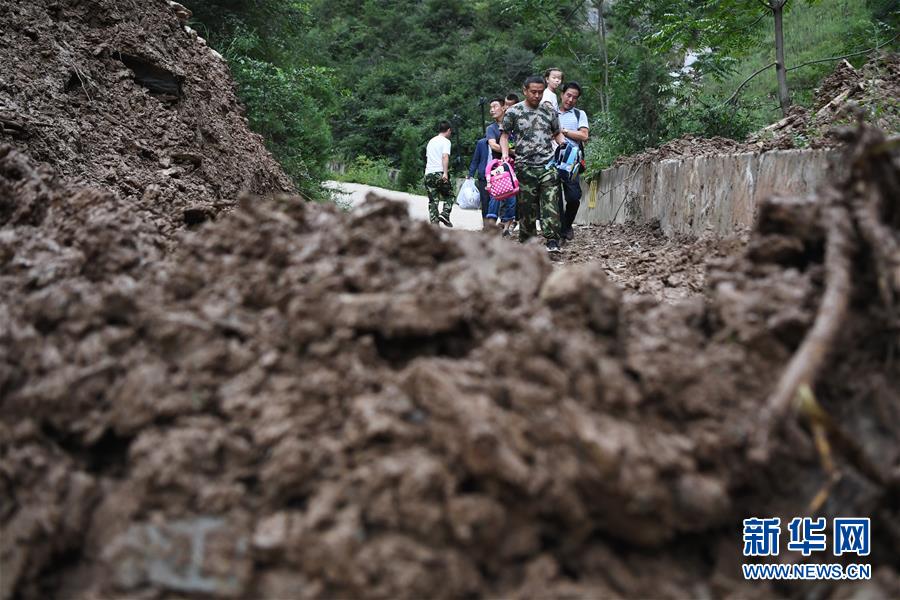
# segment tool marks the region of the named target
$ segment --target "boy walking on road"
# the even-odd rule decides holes
[[[547,250],[551,252],[559,252],[560,220],[557,191],[558,175],[553,161],[554,151],[552,143],[554,139],[561,144],[565,141],[560,131],[558,113],[549,105],[541,102],[545,86],[544,79],[539,76],[532,76],[525,80],[524,86],[525,100],[508,109],[502,120],[501,151],[501,160],[509,160],[509,135],[516,135],[516,168],[520,189],[518,200],[520,220],[519,240],[523,242],[536,235],[536,220],[540,217]]]
[[[451,149],[450,137],[452,133],[450,124],[446,121],[441,121],[438,126],[438,134],[429,141],[426,148],[426,161],[424,183],[429,199],[429,216],[431,223],[442,223],[448,227],[452,227],[450,216],[454,201],[449,174],[449,160]],[[439,212],[439,202],[443,202],[443,210]]]

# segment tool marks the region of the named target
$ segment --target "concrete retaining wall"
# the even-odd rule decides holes
[[[737,228],[752,225],[758,203],[767,196],[777,192],[795,195],[804,195],[813,191],[824,181],[828,165],[837,155],[833,150],[782,150],[763,153],[745,153],[729,155],[713,155],[667,160],[635,167],[625,166],[604,170],[600,181],[589,185],[581,183],[584,192],[576,223],[585,224],[632,220],[642,222],[659,219],[664,232],[700,234],[709,229],[721,235],[729,234]]]

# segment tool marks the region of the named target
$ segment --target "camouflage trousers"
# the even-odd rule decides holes
[[[437,223],[439,214],[439,201],[444,203],[442,213],[444,217],[449,218],[455,199],[452,192],[452,188],[450,180],[444,181],[442,177],[442,173],[430,173],[424,176],[424,185],[427,191],[429,202],[429,218],[432,223]]]
[[[520,189],[517,201],[517,213],[520,224],[519,235],[519,240],[523,242],[536,235],[536,220],[541,219],[543,237],[547,240],[559,240],[560,234],[560,219],[558,197],[558,177],[556,168],[546,168],[542,166],[520,165],[516,171],[519,183]]]

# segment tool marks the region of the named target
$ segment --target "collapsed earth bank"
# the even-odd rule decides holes
[[[673,304],[621,293],[592,262],[553,269],[539,245],[517,248],[487,235],[447,232],[408,219],[405,206],[374,200],[352,215],[292,198],[244,201],[238,210],[180,237],[171,254],[163,258],[151,225],[114,194],[67,185],[8,146],[0,151],[0,512],[4,597],[486,597],[648,597],[802,595],[815,587],[828,597],[847,597],[862,588],[877,598],[900,595],[897,477],[900,422],[897,322],[898,159],[879,138],[854,145],[850,179],[827,189],[818,200],[775,200],[763,206],[745,253],[711,263],[704,294]],[[874,580],[862,583],[748,584],[741,579],[741,519],[752,516],[872,516]],[[811,411],[771,411],[777,380],[832,297],[836,255],[854,265],[837,336],[827,341]],[[834,210],[852,210],[841,241],[832,242]],[[877,251],[866,240],[871,218],[887,236]],[[813,443],[809,430],[824,433],[825,445]]]
[[[225,61],[183,23],[188,17],[182,6],[165,0],[37,0],[26,2],[0,0],[0,142],[13,143],[36,160],[48,163],[65,179],[103,188],[116,194],[166,239],[179,229],[206,221],[232,206],[241,191],[263,194],[293,191],[293,186],[264,147],[261,138],[249,130]]]

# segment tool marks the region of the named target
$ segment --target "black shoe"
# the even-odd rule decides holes
[[[558,241],[554,239],[550,239],[546,244],[546,248],[548,252],[553,253],[559,253],[561,250]]]
[[[570,228],[565,232],[563,236],[565,240],[570,241],[574,240],[574,233],[573,229]]]
[[[453,226],[448,216],[443,215],[443,214],[438,217],[441,223],[442,223],[446,226],[452,228]]]

